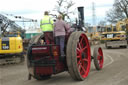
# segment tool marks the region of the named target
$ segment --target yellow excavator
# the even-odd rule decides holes
[[[96,26],[98,27],[92,27],[93,31],[94,32],[88,33],[88,34],[90,38],[90,43],[91,45],[95,45],[100,44],[100,40],[101,36],[100,37],[101,31],[97,29],[101,27]]]
[[[127,42],[126,38],[127,40],[126,35],[126,23],[123,21],[118,21],[116,25],[117,26],[111,26],[113,25],[106,26],[106,31],[102,33],[101,41],[102,40],[106,41],[105,42],[106,49],[107,48],[118,47],[122,47],[127,48]]]
[[[127,42],[128,44],[128,18],[127,18],[123,20],[126,24],[126,32]]]
[[[23,43],[22,39],[20,35],[20,32],[7,32],[5,31],[8,26],[10,27],[17,28],[17,26],[13,23],[11,23],[13,22],[2,15],[0,15],[0,65],[4,64],[15,63],[19,63],[24,61],[23,48]]]
[[[7,36],[1,37],[0,40],[0,64],[15,63],[23,62],[24,60],[23,52],[23,48],[22,39],[18,33],[7,33]]]

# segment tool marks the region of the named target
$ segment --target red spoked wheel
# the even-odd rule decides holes
[[[84,32],[74,32],[74,34],[73,32],[69,38],[67,45],[67,53],[66,51],[67,55],[66,57],[67,61],[67,64],[69,72],[73,79],[78,80],[83,80],[87,77],[90,70],[91,58],[90,47],[87,36],[86,35]]]
[[[94,59],[94,64],[97,70],[101,70],[103,67],[104,58],[103,57],[103,52],[101,47],[95,47],[93,53],[94,51],[93,55]]]

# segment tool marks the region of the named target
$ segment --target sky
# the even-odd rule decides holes
[[[13,14],[18,16],[22,16],[26,18],[37,19],[39,22],[40,20],[43,16],[43,12],[47,10],[53,12],[51,11],[55,8],[56,2],[58,0],[1,0],[0,5],[0,13],[2,13]],[[87,23],[91,23],[92,25],[92,2],[96,3],[95,4],[95,8],[96,22],[97,24],[100,20],[104,20],[105,16],[106,16],[106,12],[110,10],[112,8],[114,1],[115,0],[73,0],[75,3],[75,5],[70,9],[76,11],[76,8],[80,6],[84,6],[85,22]],[[78,15],[76,14],[71,18],[76,18],[74,17]]]

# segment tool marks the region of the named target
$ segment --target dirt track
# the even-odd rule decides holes
[[[0,85],[128,85],[128,48],[126,49],[120,48],[122,49],[107,49],[102,45],[104,53],[104,60],[105,60],[104,64],[104,68],[100,71],[96,71],[92,61],[91,69],[88,77],[83,81],[75,81],[73,80],[68,72],[65,72],[55,75],[52,76],[51,79],[40,81],[34,80],[36,79],[28,80],[27,81],[28,69],[27,71],[26,61],[24,64],[12,65],[0,66]]]

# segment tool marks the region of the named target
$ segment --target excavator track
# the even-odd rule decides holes
[[[16,56],[8,57],[1,57],[0,60],[0,65],[4,65],[13,64],[17,64],[25,62],[24,61],[24,55],[20,56]]]

